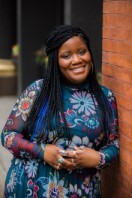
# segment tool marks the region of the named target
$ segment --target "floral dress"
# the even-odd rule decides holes
[[[48,136],[47,142],[51,144],[55,144],[61,148],[73,149],[74,146],[80,147],[81,146],[91,148],[101,152],[103,157],[102,164],[100,164],[98,168],[82,168],[71,171],[65,170],[56,170],[44,161],[43,158],[44,152],[38,143],[36,137],[33,133],[30,140],[25,140],[23,133],[23,129],[28,116],[36,98],[41,91],[43,80],[39,80],[32,83],[21,95],[17,100],[2,132],[2,144],[14,155],[8,171],[6,179],[4,197],[9,198],[62,198],[97,198],[101,197],[100,182],[100,169],[105,167],[116,161],[118,154],[117,114],[116,103],[112,92],[107,88],[102,86],[102,90],[108,99],[113,109],[114,121],[110,125],[110,133],[108,136],[104,131],[101,122],[102,117],[97,103],[94,97],[92,97],[89,91],[89,87],[87,83],[82,86],[68,86],[62,85],[64,105],[64,111],[71,135],[71,140],[69,145],[67,135],[62,133],[61,138],[56,131],[51,131]],[[63,126],[63,121],[61,120],[62,124]]]

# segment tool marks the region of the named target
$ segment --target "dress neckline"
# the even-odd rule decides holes
[[[86,89],[84,90],[89,90],[89,81],[87,80],[82,83],[78,84],[74,84],[69,82],[64,82],[63,80],[62,85],[62,87],[67,89],[74,90],[79,90],[80,91]]]

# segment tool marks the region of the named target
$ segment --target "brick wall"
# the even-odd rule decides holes
[[[132,0],[103,0],[103,49],[102,56],[103,54],[102,73],[102,83],[114,91],[117,100],[119,120],[119,129],[120,151],[120,157],[117,163],[108,168],[103,171],[103,180],[102,184],[103,194],[103,198],[127,198],[132,197]]]

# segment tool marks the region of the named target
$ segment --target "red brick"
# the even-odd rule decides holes
[[[131,3],[131,0],[103,0],[103,2],[108,1],[130,1]]]
[[[103,46],[102,46],[104,51],[114,52],[117,53],[127,55],[131,55],[132,53],[132,44],[130,43],[119,41],[107,39],[103,39]]]
[[[131,37],[132,33],[132,29],[127,30],[123,28],[118,28],[114,27],[112,28],[108,27],[104,27],[103,30],[103,38],[107,38],[114,39],[121,41],[123,41],[132,42],[132,35]]]
[[[128,151],[132,153],[132,139],[131,139],[127,137],[121,133],[119,133],[119,139],[120,145],[123,149],[124,148]]]
[[[124,177],[125,173],[124,173],[123,177],[119,172],[113,170],[114,174],[114,178],[111,177],[111,174],[110,169],[107,168],[106,171],[108,173],[104,178],[104,173],[103,171],[102,178],[102,183],[103,193],[103,197],[109,198],[110,197],[115,198],[119,197],[119,198],[123,197],[121,198],[129,197],[131,193],[131,185],[132,185],[131,181],[128,181],[127,178]],[[113,186],[115,187],[113,191]]]
[[[115,93],[115,95],[118,106],[120,106],[128,110],[132,110],[132,100],[129,98],[121,94],[119,94]]]
[[[132,166],[132,155],[129,151],[125,150],[121,145],[120,148],[120,160],[126,163],[127,165]]]
[[[124,59],[124,67],[127,66],[127,68],[129,67],[130,69],[132,69],[132,64],[131,64],[131,67],[130,67],[130,62],[132,60],[132,56],[130,57],[130,56],[126,56],[126,58]],[[131,63],[132,63],[132,62]]]
[[[102,73],[105,75],[109,76],[113,78],[115,78],[122,81],[132,84],[132,70],[125,69],[115,66],[108,64],[103,64],[102,67]]]
[[[114,193],[115,195],[119,195],[118,196],[114,196],[115,198],[119,197],[120,198],[128,198],[129,197],[131,193],[131,189],[130,189],[132,184],[130,183],[128,183],[128,187],[126,189],[125,185],[121,184],[123,183],[118,183],[117,185],[118,180],[116,181],[114,181],[112,187],[111,188],[112,193],[113,192],[112,197],[113,198]],[[112,190],[113,190],[113,186],[116,186],[116,188],[114,192]],[[120,177],[120,176],[121,175],[117,176]],[[126,182],[126,181],[127,180],[123,181]]]
[[[119,194],[119,198],[131,198],[132,196],[127,190],[128,189],[123,189],[121,186]],[[117,198],[116,196],[115,198]],[[118,190],[119,192],[119,189]]]
[[[127,181],[129,180],[123,176],[122,178],[122,175],[119,174],[114,178],[113,185],[117,187],[115,188],[122,190],[122,192],[126,198],[126,195],[130,195],[132,191],[132,182],[131,181]],[[123,195],[122,197],[124,198]]]
[[[128,29],[132,28],[132,15],[120,14],[103,14],[103,26],[106,27],[104,26],[109,27],[121,27],[128,28]]]
[[[102,181],[103,197],[109,198],[110,197],[114,198],[121,197],[123,198],[129,196],[131,192],[131,178],[130,181],[128,177],[130,174],[131,168],[130,166],[126,166],[126,164],[122,162],[120,163],[116,163],[110,167],[101,171],[102,173]],[[124,169],[121,169],[120,164],[122,165],[123,164]],[[126,172],[125,167],[127,168],[127,172]],[[115,187],[113,191],[113,186]],[[127,173],[127,176],[126,174]]]
[[[103,62],[108,63],[122,67],[128,69],[132,69],[132,56],[124,55],[111,52],[107,52],[103,51],[103,57],[102,55]]]
[[[127,137],[132,139],[132,125],[131,125],[127,123],[126,122],[126,121],[119,120],[119,129],[120,133],[124,134],[126,137],[127,135]]]
[[[122,94],[128,97],[128,98],[132,98],[132,86],[129,84],[119,80],[111,78],[107,76],[103,75],[102,78],[102,84],[107,87],[114,91],[114,92]]]
[[[103,192],[103,198],[128,198],[132,197],[132,118],[131,120],[132,114],[132,67],[132,6],[132,0],[103,0],[103,44],[103,51],[102,55],[103,60],[102,69],[103,76],[102,77],[102,84],[103,84],[113,90],[115,94],[117,102],[119,119],[119,133],[120,151],[118,163],[115,164],[108,168],[104,171],[102,171],[102,176],[103,184],[102,182]]]
[[[109,58],[110,60],[110,54],[112,54],[112,53],[104,51],[102,51],[102,61],[105,63],[109,63],[110,62]]]
[[[102,74],[105,75],[112,77],[114,76],[114,66],[112,65],[110,65],[107,63],[108,64],[104,63],[102,65]]]
[[[118,175],[118,173],[122,175],[124,175],[127,179],[128,177],[129,182],[132,182],[132,166],[128,165],[122,161],[118,161],[118,162],[115,166],[115,173],[116,171]]]
[[[116,13],[120,14],[118,13],[127,14],[131,14],[132,12],[132,2],[130,1],[114,1],[116,2],[111,1],[107,2],[109,1],[103,3],[103,13]]]
[[[102,181],[103,179],[102,188],[104,189],[104,193],[103,191],[104,194],[107,188],[107,193],[110,189],[111,193],[110,194],[112,198],[115,197],[115,198],[120,197],[124,198],[125,197],[129,196],[131,192],[131,184],[132,184],[130,180],[129,180],[125,177],[125,173],[124,176],[122,173],[122,175],[117,171],[113,169],[112,172],[113,170],[114,177],[111,177],[111,169],[106,168],[108,169],[106,169],[107,175],[104,171],[102,174]],[[113,186],[115,187],[113,192]],[[105,174],[105,178],[104,176]],[[124,196],[121,196],[122,195]]]
[[[125,109],[119,106],[118,107],[118,114],[119,120],[120,118],[123,122],[124,121],[129,124],[132,124],[132,118],[131,120],[132,116],[132,111],[128,110]]]

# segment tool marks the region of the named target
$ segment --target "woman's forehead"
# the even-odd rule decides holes
[[[79,36],[74,36],[70,38],[66,41],[60,46],[59,51],[64,51],[62,50],[75,48],[87,47],[85,40],[81,37]]]

